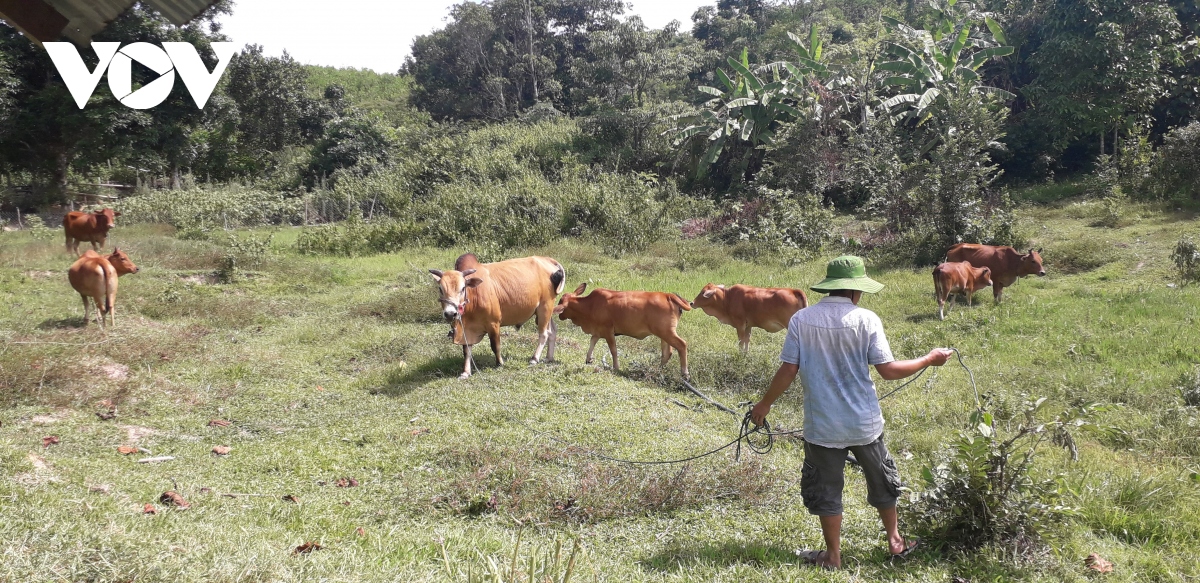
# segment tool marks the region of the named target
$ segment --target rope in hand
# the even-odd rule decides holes
[[[619,463],[634,465],[666,465],[690,462],[712,455],[736,445],[735,460],[739,460],[744,440],[746,449],[760,455],[768,453],[773,449],[775,437],[785,436],[802,435],[802,430],[772,431],[769,423],[765,418],[762,426],[753,426],[751,411],[747,410],[741,422],[737,438],[717,448],[695,455],[683,458],[667,460],[633,460],[614,457],[581,447],[551,435],[540,432],[554,441],[574,447],[594,457]],[[960,352],[955,348],[949,348],[956,354],[958,362],[968,374],[976,402],[977,407],[981,407],[981,402],[973,372],[966,364]],[[920,370],[916,376],[879,398],[882,401],[904,389],[920,378],[929,367]],[[743,402],[740,406],[751,407],[753,402]],[[762,436],[756,440],[755,436]]]

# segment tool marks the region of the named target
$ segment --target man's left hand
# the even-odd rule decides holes
[[[765,420],[771,409],[771,404],[761,401],[755,405],[751,411],[751,419],[756,427],[764,425]]]

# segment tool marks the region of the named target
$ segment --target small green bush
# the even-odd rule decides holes
[[[718,221],[717,239],[735,246],[735,256],[750,258],[775,258],[787,261],[812,256],[832,239],[833,212],[823,206],[816,197],[758,187],[753,197],[731,203]]]
[[[1181,285],[1193,282],[1200,281],[1200,249],[1192,237],[1186,236],[1178,241],[1170,257]]]
[[[1200,172],[1196,172],[1200,165],[1200,121],[1195,121],[1186,126],[1172,130],[1165,135],[1159,153],[1160,160],[1157,175],[1157,181],[1162,192],[1169,197],[1194,200],[1200,199]]]
[[[990,544],[1023,547],[1047,539],[1053,527],[1075,511],[1065,505],[1066,492],[1059,473],[1037,478],[1031,471],[1041,447],[1048,442],[1069,449],[1073,460],[1078,456],[1072,431],[1092,426],[1087,419],[1092,411],[1086,407],[1066,411],[1047,421],[1036,418],[1047,399],[1025,402],[1024,417],[1013,431],[1004,436],[996,429],[994,415],[982,407],[970,416],[968,426],[936,462],[922,470],[926,490],[911,495],[913,504],[905,508],[910,520],[936,544],[957,548],[972,549]]]
[[[29,230],[30,234],[36,239],[45,240],[52,238],[55,234],[55,229],[48,228],[40,216],[31,214],[24,217],[24,221]]]
[[[1180,375],[1176,382],[1176,386],[1180,393],[1185,405],[1192,407],[1200,407],[1200,366]]]

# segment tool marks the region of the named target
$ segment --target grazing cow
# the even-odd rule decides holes
[[[987,267],[991,270],[994,298],[998,304],[1001,300],[1002,292],[1005,287],[1011,286],[1021,277],[1032,275],[1045,276],[1046,272],[1040,254],[1041,250],[1031,250],[1024,255],[1010,246],[992,246],[966,243],[954,245],[947,253],[947,262],[968,262],[975,267]]]
[[[993,285],[990,267],[975,267],[969,262],[949,262],[938,265],[933,271],[933,277],[936,296],[939,308],[939,319],[944,320],[944,307],[947,297],[960,292],[965,294],[969,305],[975,292]],[[955,299],[951,297],[951,310]]]
[[[660,292],[632,291],[615,291],[599,288],[594,290],[588,296],[580,297],[587,287],[585,282],[572,293],[564,294],[554,311],[561,319],[570,320],[592,337],[585,362],[590,363],[595,345],[601,337],[607,341],[613,361],[613,371],[619,371],[615,336],[621,335],[641,339],[653,335],[661,339],[663,366],[669,361],[672,347],[679,351],[683,378],[689,378],[687,363],[687,343],[677,335],[676,330],[682,312],[691,310],[689,303],[679,295]]]
[[[777,288],[762,288],[740,285],[729,287],[708,283],[695,298],[691,305],[718,319],[722,323],[734,327],[738,333],[740,347],[743,353],[747,352],[752,328],[757,327],[771,333],[786,329],[791,318],[796,312],[809,304],[806,295],[801,289]]]
[[[104,247],[108,232],[115,223],[115,217],[122,214],[107,208],[89,213],[75,211],[69,213],[63,218],[66,246],[67,250],[77,255],[80,242],[90,242],[94,251],[99,251]]]
[[[472,346],[481,341],[485,333],[488,337],[499,366],[503,364],[500,348],[500,326],[520,326],[536,315],[538,343],[530,364],[539,362],[544,347],[549,344],[548,359],[553,361],[556,338],[556,326],[551,318],[555,298],[564,289],[565,271],[560,263],[548,257],[528,257],[481,265],[474,254],[464,254],[457,259],[454,270],[444,271],[432,269],[428,270],[438,282],[444,318],[451,323],[451,336],[455,343],[463,346],[464,370],[459,379],[468,379],[472,370]]]
[[[118,277],[130,273],[137,273],[139,269],[124,252],[117,248],[109,256],[103,256],[89,249],[72,264],[68,271],[68,278],[71,285],[81,296],[84,306],[84,323],[88,322],[89,298],[92,298],[96,306],[98,323],[103,329],[111,315],[111,325],[115,325],[115,300],[118,284]]]

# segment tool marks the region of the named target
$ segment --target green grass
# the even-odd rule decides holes
[[[829,575],[798,565],[791,550],[820,545],[819,524],[805,512],[799,496],[800,442],[782,441],[767,457],[718,455],[682,468],[629,468],[587,457],[554,437],[625,458],[674,458],[726,443],[736,431],[735,421],[678,389],[678,359],[659,368],[657,341],[621,339],[622,374],[582,362],[588,338],[566,322],[560,327],[559,363],[528,367],[534,337],[528,326],[503,338],[508,364],[497,370],[486,346],[475,351],[482,372],[460,383],[461,353],[447,342],[427,269],[451,266],[455,251],[423,249],[357,259],[303,258],[289,250],[297,230],[285,229],[274,237],[275,255],[234,284],[218,285],[209,277],[223,251],[211,242],[175,240],[164,227],[120,227],[111,236],[143,270],[121,279],[115,332],[82,327],[80,303],[63,274],[70,262],[57,238],[40,242],[21,232],[0,235],[0,581],[316,580],[447,581],[442,547],[457,581],[489,569],[489,556],[507,571],[519,532],[521,565],[583,539],[573,581],[806,581],[1089,580],[1083,557],[1095,551],[1117,564],[1111,581],[1185,581],[1200,578],[1200,486],[1188,476],[1200,469],[1200,413],[1182,402],[1178,381],[1200,361],[1200,287],[1170,288],[1169,251],[1181,233],[1197,231],[1192,217],[1146,211],[1121,229],[1094,229],[1085,211],[1068,205],[1022,210],[1024,227],[1048,255],[1048,278],[1021,280],[998,307],[983,293],[974,307],[957,306],[944,323],[937,320],[928,269],[875,271],[888,288],[863,302],[882,317],[897,357],[913,357],[942,344],[960,348],[1006,424],[1027,396],[1048,396],[1055,408],[1092,401],[1111,405],[1098,422],[1119,429],[1084,439],[1079,463],[1050,448],[1040,459],[1040,469],[1065,468],[1077,513],[1050,554],[1013,557],[1000,548],[969,555],[922,554],[902,565],[887,563],[879,520],[865,503],[862,476],[849,470],[843,573]],[[530,252],[552,255],[566,266],[569,284],[679,292],[690,299],[707,282],[806,286],[820,278],[824,258],[788,269],[733,260],[725,248],[667,243],[617,261],[579,242],[565,241]],[[920,484],[919,474],[963,424],[974,402],[963,371],[952,364],[884,403],[889,443],[907,483]],[[755,332],[748,356],[739,355],[735,331],[698,311],[684,314],[681,324],[695,384],[725,404],[758,398],[773,372],[783,335]],[[802,424],[798,386],[773,409],[773,422],[786,428]],[[115,448],[133,444],[175,461],[141,465]],[[164,508],[157,497],[174,488],[193,504],[189,510]],[[102,399],[117,405],[115,420],[98,419]],[[324,547],[307,555],[292,554],[306,540]],[[209,453],[216,444],[234,448],[225,458]],[[337,488],[338,478],[355,478],[359,487]],[[1055,257],[1071,264],[1070,274],[1056,269]],[[229,419],[230,427],[209,427],[209,419]],[[141,513],[146,502],[160,507],[156,516]],[[62,442],[43,448],[41,439],[52,434]]]

